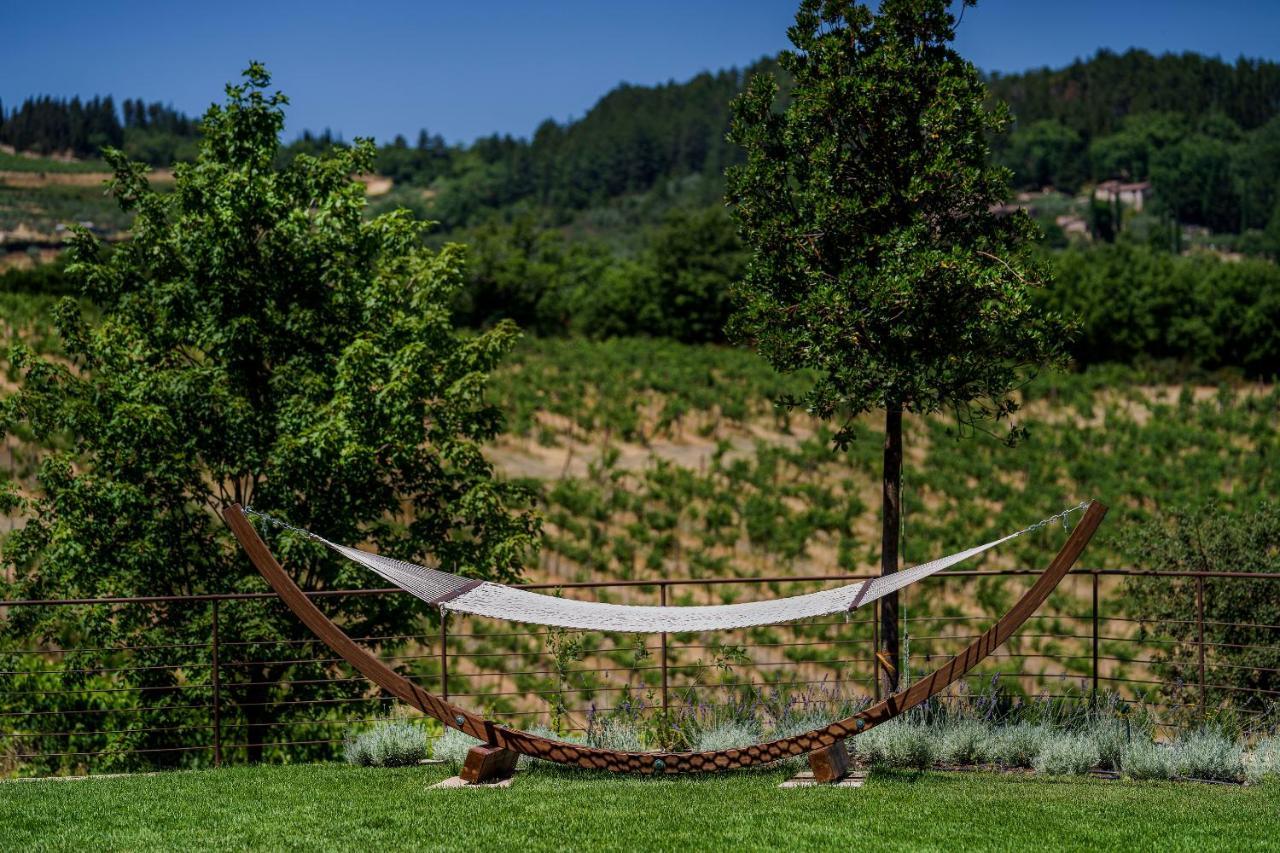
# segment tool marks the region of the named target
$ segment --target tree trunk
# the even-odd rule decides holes
[[[892,404],[886,411],[883,470],[882,515],[882,550],[881,575],[886,576],[898,571],[901,500],[902,436],[902,411]],[[900,668],[900,648],[898,627],[899,613],[898,593],[894,591],[880,600],[880,648],[877,654],[878,661],[877,668],[883,695],[890,695],[897,691]]]
[[[265,683],[270,675],[263,669],[253,669],[249,680],[255,683],[245,689],[244,704],[242,708],[246,724],[245,729],[246,756],[249,763],[253,764],[260,763],[264,756],[264,739],[271,722],[268,703],[271,698],[270,689]]]

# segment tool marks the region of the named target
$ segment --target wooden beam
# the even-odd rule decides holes
[[[849,759],[846,741],[842,739],[833,744],[812,752],[808,753],[808,762],[815,780],[820,783],[830,783],[838,781],[848,773]]]
[[[462,780],[470,784],[495,782],[511,777],[514,773],[519,754],[513,751],[490,745],[479,745],[470,749],[466,757],[459,775]]]

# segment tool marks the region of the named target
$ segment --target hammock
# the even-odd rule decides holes
[[[338,544],[247,507],[245,511],[281,527],[301,533],[370,570],[396,586],[441,609],[512,621],[581,630],[645,633],[701,632],[768,625],[851,611],[906,586],[1061,519],[1065,527],[1069,513],[1086,509],[1085,502],[1009,535],[890,575],[821,591],[771,600],[723,605],[685,606],[636,606],[574,600],[517,589],[506,585],[476,580]]]
[[[693,752],[641,752],[586,746],[511,728],[469,712],[401,675],[351,638],[325,615],[288,576],[238,504],[230,506],[223,516],[247,555],[284,604],[332,651],[385,691],[436,720],[485,742],[468,753],[467,763],[478,762],[476,782],[486,765],[507,760],[503,753],[512,752],[563,764],[601,771],[667,775],[700,772],[716,772],[768,764],[793,756],[845,749],[843,741],[892,720],[936,696],[994,653],[1038,610],[1071,569],[1096,532],[1108,509],[1094,500],[1086,505],[1083,517],[1046,568],[1004,615],[963,649],[906,688],[844,718],[806,732],[748,746]],[[829,762],[811,760],[811,766],[831,768]],[[1065,528],[1066,512],[1054,517],[1063,519]],[[1044,526],[1050,519],[1025,531]]]

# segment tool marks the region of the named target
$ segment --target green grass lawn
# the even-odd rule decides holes
[[[1060,781],[985,773],[914,773],[875,771],[862,789],[778,789],[784,771],[766,771],[717,777],[655,780],[593,776],[554,768],[523,772],[511,789],[431,790],[427,786],[449,775],[443,768],[365,769],[330,764],[198,771],[85,780],[0,783],[0,849],[67,848],[155,849],[234,848],[372,849],[382,847],[475,850],[868,848],[873,849],[1274,849],[1280,836],[1280,786],[1243,787],[1177,783],[1139,783],[1086,780]]]

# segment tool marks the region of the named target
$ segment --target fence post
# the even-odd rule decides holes
[[[668,635],[663,631],[660,635],[660,661],[661,683],[661,698],[664,718],[669,711],[668,686]],[[660,606],[667,607],[667,585],[665,581],[659,581]]]
[[[220,722],[220,686],[219,623],[219,600],[215,598],[211,602],[211,645],[213,725],[214,751],[214,761],[215,767],[220,767],[222,762],[222,756]]]
[[[872,679],[874,687],[874,700],[879,701],[881,697],[881,691],[879,677],[879,635],[880,613],[880,602],[877,598],[873,604],[872,633]]]
[[[447,626],[448,610],[440,609],[440,629],[439,633],[441,670],[441,691],[442,697],[445,701],[449,701],[448,668],[447,639]]]
[[[1199,686],[1199,710],[1201,723],[1203,724],[1206,712],[1206,687],[1205,664],[1204,625],[1204,577],[1201,573],[1196,579],[1196,606]]]
[[[1091,707],[1096,709],[1099,685],[1099,576],[1096,568],[1092,573],[1092,680]]]

